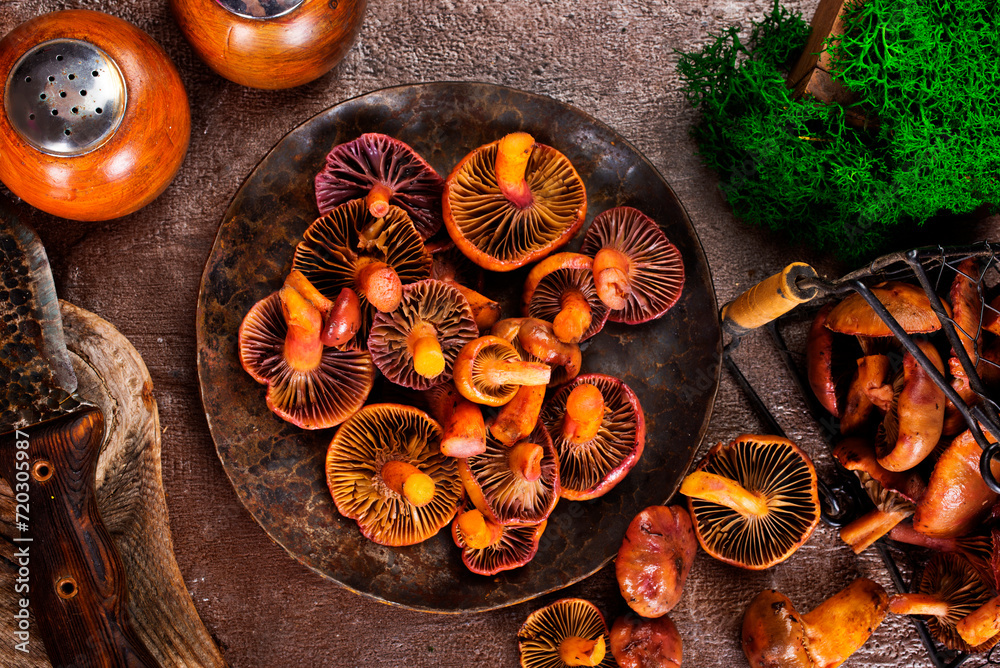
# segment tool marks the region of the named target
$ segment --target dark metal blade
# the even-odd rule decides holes
[[[66,348],[59,305],[47,257],[37,234],[4,203],[0,201],[0,433],[34,424],[74,410],[82,404],[75,394],[77,383]]]

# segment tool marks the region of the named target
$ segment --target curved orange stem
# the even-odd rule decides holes
[[[600,300],[611,309],[618,310],[625,308],[631,289],[629,283],[629,272],[630,262],[627,256],[614,248],[603,248],[594,256],[593,273],[596,287]]]
[[[727,507],[746,517],[765,517],[769,512],[766,501],[761,497],[747,490],[734,481],[715,474],[702,471],[694,471],[683,480],[680,492],[686,496],[719,504]]]
[[[565,440],[573,444],[577,445],[591,441],[597,434],[604,418],[605,403],[600,390],[594,385],[587,383],[583,383],[572,390],[567,399],[562,429],[562,435]]]
[[[577,343],[590,327],[592,320],[592,314],[589,302],[581,292],[574,290],[563,295],[561,302],[562,309],[553,320],[553,330],[557,338],[566,343]]]
[[[516,132],[507,135],[499,141],[496,159],[495,168],[498,185],[501,192],[511,203],[520,208],[525,208],[531,205],[533,201],[532,193],[524,177],[528,161],[535,145],[533,137],[527,133]]]
[[[319,339],[322,326],[322,316],[319,310],[296,290],[287,285],[281,288],[279,295],[287,327],[284,349],[284,357],[289,366],[295,371],[306,372],[316,369],[322,360],[323,345]]]
[[[541,476],[541,462],[544,455],[544,449],[539,445],[533,443],[523,442],[510,449],[508,456],[508,461],[511,469],[522,478],[530,482],[538,480]]]
[[[396,460],[392,460],[382,465],[381,476],[386,485],[395,492],[401,495],[414,505],[420,507],[428,504],[434,498],[435,486],[432,478],[411,464]]]

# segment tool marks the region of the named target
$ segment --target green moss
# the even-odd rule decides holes
[[[841,106],[794,100],[784,78],[804,46],[810,29],[800,18],[776,4],[763,21],[753,24],[744,43],[736,27],[714,36],[700,52],[681,54],[679,66],[688,99],[702,114],[693,131],[703,161],[718,172],[722,189],[738,217],[749,223],[785,232],[793,238],[856,261],[884,249],[896,231],[908,229],[942,212],[967,213],[984,203],[1000,203],[1000,44],[999,0],[869,0],[848,12],[845,34],[833,51],[837,75],[859,96],[858,106],[878,121],[874,129],[853,128]]]

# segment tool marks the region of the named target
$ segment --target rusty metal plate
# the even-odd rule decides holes
[[[225,215],[203,275],[197,313],[198,365],[203,403],[219,457],[243,504],[271,537],[301,563],[348,588],[383,601],[425,611],[458,613],[496,609],[563,588],[596,572],[615,555],[631,518],[646,506],[662,503],[675,492],[706,430],[719,379],[721,340],[716,301],[705,255],[683,206],[653,166],[616,132],[573,107],[545,97],[490,84],[436,83],[389,88],[346,101],[315,116],[284,137],[245,180]],[[242,370],[237,353],[237,327],[253,304],[279,288],[290,269],[294,248],[308,225],[317,217],[313,180],[330,148],[367,132],[382,132],[408,143],[444,176],[472,149],[519,129],[566,154],[587,184],[588,222],[610,206],[633,205],[657,221],[685,259],[686,282],[680,302],[661,320],[634,327],[609,323],[585,350],[583,372],[601,372],[621,377],[637,394],[648,418],[645,454],[630,474],[606,496],[587,502],[560,502],[552,515],[535,559],[528,566],[489,578],[467,572],[447,529],[419,545],[403,548],[382,547],[363,538],[355,523],[338,515],[324,481],[324,457],[335,430],[307,432],[277,419],[265,406],[264,389]],[[503,275],[488,273],[484,292],[502,301],[505,316],[513,316],[526,269]]]

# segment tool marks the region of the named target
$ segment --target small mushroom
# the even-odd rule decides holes
[[[608,320],[632,324],[642,323],[662,316],[680,299],[685,277],[683,261],[679,251],[667,238],[660,227],[650,218],[632,207],[617,207],[604,212],[597,216],[589,227],[580,252],[594,257],[593,272],[596,289],[601,300],[612,310]]]
[[[953,538],[967,533],[977,526],[1000,497],[988,487],[982,478],[979,467],[982,449],[968,429],[953,440],[940,456],[932,471],[926,492],[917,505],[913,521],[914,528],[925,535],[940,538]],[[1000,476],[1000,463],[993,461],[990,465],[995,476]],[[995,438],[986,431],[988,441],[994,442]]]
[[[546,527],[546,521],[537,524],[519,525],[501,525],[492,521],[476,508],[468,509],[463,508],[457,515],[452,524],[452,534],[455,544],[462,549],[462,561],[470,571],[481,575],[492,576],[502,571],[511,570],[523,566],[532,560],[538,550],[540,539]]]
[[[623,615],[614,622],[611,630],[609,643],[611,652],[620,668],[680,668],[682,661],[682,642],[676,627],[669,617],[664,615],[654,619],[644,619],[635,615]]]
[[[821,518],[815,469],[807,455],[789,440],[775,436],[742,435],[728,445],[720,443],[713,447],[693,472],[683,480],[680,491],[686,495],[699,542],[710,555],[724,562],[752,570],[764,570],[788,558],[811,536]]]
[[[557,449],[560,465],[561,495],[568,500],[587,500],[600,497],[615,487],[637,463],[644,449],[646,431],[643,411],[634,392],[619,379],[600,374],[580,376],[561,389],[543,406],[540,421],[548,431]]]
[[[530,614],[518,632],[521,668],[558,668],[562,666],[599,666],[603,668],[613,668],[615,664],[613,656],[607,649],[608,630],[603,615],[591,602],[577,598],[560,600]]]
[[[557,253],[546,258],[533,267],[525,282],[522,295],[522,315],[552,322],[554,332],[559,340],[568,343],[578,343],[592,337],[602,329],[610,311],[597,295],[592,272],[592,259],[588,256],[575,253]]]
[[[483,453],[486,447],[486,428],[480,407],[462,397],[452,383],[442,383],[426,391],[431,413],[441,426],[443,431],[440,448],[442,453],[447,456],[463,458]]]
[[[500,319],[501,311],[499,303],[481,294],[483,273],[480,267],[474,265],[455,247],[454,242],[449,240],[431,243],[427,247],[432,257],[431,277],[449,284],[459,290],[468,302],[473,312],[473,316],[480,331],[488,330]]]
[[[529,134],[518,132],[474,150],[456,166],[446,181],[443,208],[445,226],[459,249],[478,265],[493,271],[510,271],[547,255],[570,240],[583,223],[586,215],[586,191],[582,180],[567,158],[554,148],[536,143]]]
[[[319,309],[324,318],[320,338],[321,343],[326,346],[341,346],[353,341],[361,325],[362,314],[359,300],[355,292],[349,288],[343,288],[334,300],[330,300],[317,290],[300,271],[292,270],[284,283],[290,286]]]
[[[905,519],[913,514],[916,508],[915,503],[925,495],[926,486],[922,478],[914,472],[894,472],[884,468],[877,460],[874,447],[862,438],[846,438],[836,446],[833,453],[838,462],[847,469],[855,472],[863,488],[875,505],[874,509],[843,527],[840,532],[841,539],[850,546],[855,553],[859,554]]]
[[[1000,597],[993,597],[956,624],[956,631],[964,642],[971,647],[976,647],[991,643],[995,645],[1000,639]]]
[[[841,412],[838,403],[837,381],[834,370],[834,333],[826,327],[826,320],[835,303],[830,302],[819,311],[812,322],[808,336],[806,349],[807,369],[807,376],[811,389],[822,406],[835,417],[841,417]]]
[[[980,402],[981,398],[972,388],[964,368],[958,358],[953,355],[948,360],[949,374],[951,378],[951,386],[969,408],[973,408]],[[952,402],[947,401],[942,432],[946,436],[953,436],[968,428],[965,418]],[[980,368],[988,367],[988,362],[981,360]]]
[[[511,344],[499,337],[488,335],[469,342],[460,352],[454,363],[453,374],[457,389],[464,397],[475,403],[492,406],[501,406],[511,400],[522,385],[535,386],[548,384],[551,372],[547,364],[523,361]]]
[[[900,523],[889,532],[888,536],[891,540],[936,551],[957,554],[968,561],[990,587],[996,590],[1000,581],[1000,528],[979,525],[973,532],[953,538],[941,538],[927,536],[915,530],[910,523]]]
[[[429,278],[431,260],[410,219],[402,209],[392,205],[383,217],[375,218],[370,215],[363,200],[353,200],[337,207],[310,225],[296,249],[292,268],[301,272],[326,298],[334,300],[345,287],[354,290],[359,298],[364,315],[359,336],[366,342],[374,309],[388,313],[397,307],[402,296],[402,285]]]
[[[885,413],[893,407],[894,387],[886,382],[890,369],[890,359],[884,354],[875,354],[862,357],[857,360],[857,368],[847,392],[840,422],[840,429],[844,436],[862,432],[869,422],[876,408]]]
[[[548,518],[558,501],[560,487],[559,464],[554,447],[544,429],[538,427],[528,439],[509,449],[491,437],[487,437],[487,446],[484,453],[459,460],[459,471],[469,497],[477,508],[492,521],[499,524],[536,524]]]
[[[690,571],[698,545],[687,509],[680,506],[651,506],[638,513],[628,527],[615,561],[616,576],[622,596],[633,611],[645,618],[660,618],[674,608],[680,600],[685,582]]]
[[[927,564],[921,576],[916,593],[898,594],[893,596],[889,603],[889,610],[895,614],[918,615],[927,617],[926,622],[929,633],[949,649],[967,652],[986,652],[1000,641],[1000,636],[993,637],[976,646],[970,646],[961,636],[955,627],[963,619],[989,601],[992,596],[989,589],[969,563],[957,555],[941,553],[933,556]]]
[[[893,382],[893,401],[880,426],[876,440],[879,464],[892,471],[907,471],[923,461],[937,445],[944,427],[944,414],[945,400],[944,393],[931,378],[924,367],[908,351],[903,356],[903,366],[902,377]],[[928,341],[917,341],[917,345],[940,372],[945,372],[941,357]]]
[[[751,668],[833,668],[840,665],[864,644],[885,618],[888,606],[888,596],[882,587],[869,579],[859,578],[808,613],[800,615],[787,597],[774,590],[764,590],[753,599],[744,614],[742,629],[742,646]]]
[[[907,283],[897,282],[885,282],[870,289],[872,293],[884,306],[908,334],[929,333],[941,329],[941,323],[931,307],[929,298],[921,288]],[[835,332],[862,337],[891,337],[892,333],[887,324],[879,318],[875,312],[859,293],[852,293],[835,306],[827,317],[826,326]]]
[[[390,204],[400,207],[410,218],[421,237],[426,240],[439,230],[442,224],[441,201],[445,182],[430,165],[409,146],[400,140],[377,133],[366,133],[354,140],[334,147],[327,155],[325,165],[315,178],[316,199],[320,213],[325,214],[345,202],[362,198],[371,215],[377,218],[386,215]]]
[[[368,348],[376,365],[391,382],[414,389],[423,390],[451,379],[453,365],[461,349],[469,342],[478,337],[478,331],[470,307],[460,292],[447,284],[431,278],[404,286],[399,306],[391,313],[378,313],[374,316],[368,339]]]
[[[452,521],[464,494],[456,459],[444,456],[440,451],[441,427],[424,412],[412,407],[396,404],[373,404],[363,408],[340,427],[329,446],[326,459],[326,479],[336,507],[343,516],[357,521],[362,534],[378,544],[390,546],[414,545],[428,538]]]
[[[549,385],[554,386],[562,385],[576,378],[582,368],[582,355],[579,345],[560,341],[556,336],[551,323],[535,318],[525,318],[502,321],[512,323],[519,322],[516,333],[516,341],[511,339],[514,346],[527,355],[527,359],[539,361],[554,367]],[[499,334],[500,327],[494,327],[494,333],[506,339],[510,333],[509,329]]]
[[[361,408],[374,384],[375,368],[367,351],[324,346],[321,341],[322,317],[320,310],[291,286],[285,286],[282,290],[256,303],[242,321],[238,333],[238,348],[242,367],[259,383],[267,385],[266,400],[269,409],[284,420],[305,429],[323,429],[338,425]]]

